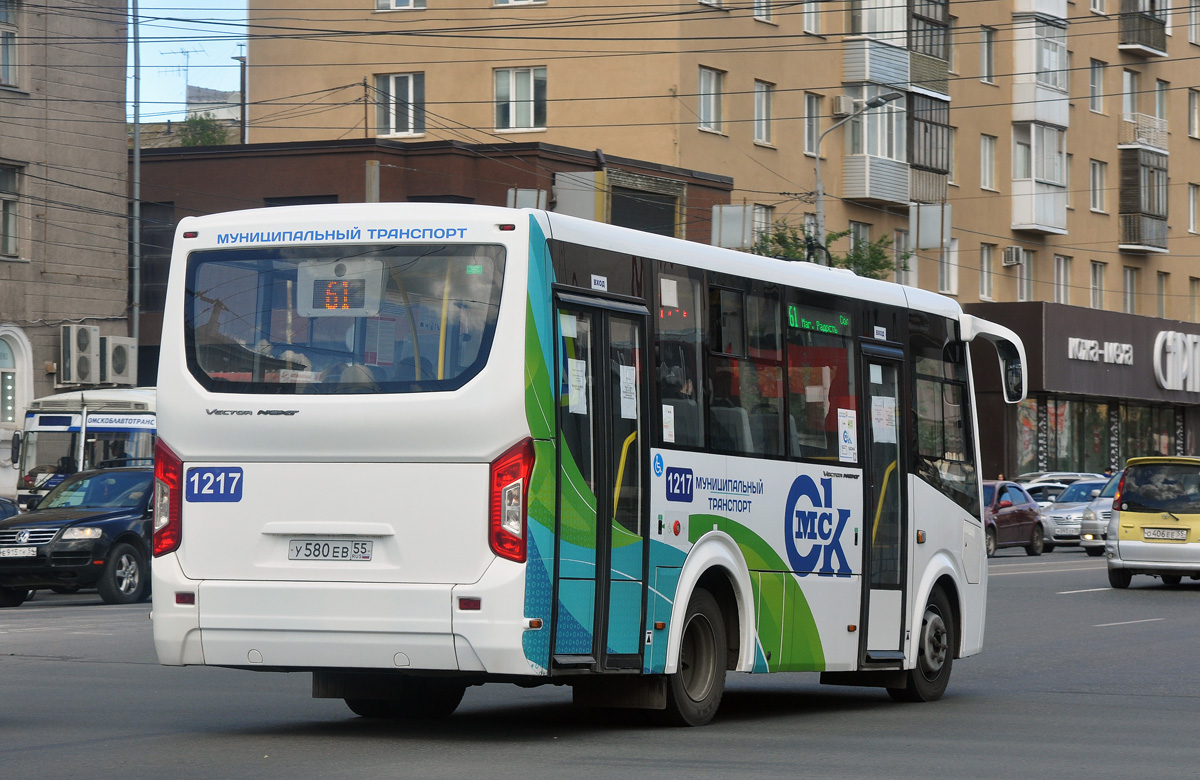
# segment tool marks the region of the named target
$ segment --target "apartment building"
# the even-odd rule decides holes
[[[22,425],[29,400],[55,391],[65,378],[60,363],[60,325],[88,324],[104,335],[127,336],[128,261],[125,180],[125,4],[107,0],[64,8],[36,0],[0,0],[0,439],[7,441]],[[5,447],[0,449],[0,494],[13,495],[16,477]]]
[[[1200,318],[1200,94],[1195,59],[1200,53],[1200,0],[906,0],[780,3],[769,0],[702,0],[663,6],[589,4],[576,0],[331,0],[299,13],[283,0],[251,0],[249,62],[249,138],[256,142],[327,139],[350,136],[502,143],[537,140],[726,175],[734,180],[731,203],[745,206],[760,227],[780,218],[817,234],[821,210],[836,254],[864,241],[893,240],[898,281],[954,296],[963,304],[1022,326],[1054,320],[1071,332],[1026,332],[1038,346],[1032,397],[1016,415],[980,400],[1005,443],[996,470],[1101,467],[1131,454],[1195,451],[1193,412],[1200,391],[1175,386],[1161,367],[1189,349]],[[1128,362],[1088,361],[1102,368],[1088,383],[1042,384],[1049,363],[1072,360],[1070,349],[1082,355],[1133,355]],[[1045,314],[1049,305],[1094,309],[1087,318]],[[1130,345],[1104,351],[1071,347],[1080,343]],[[689,223],[680,219],[675,233],[689,238]],[[1113,380],[1123,372],[1137,372],[1140,381]],[[607,188],[648,183],[605,181]],[[678,195],[665,186],[655,193],[669,199]],[[1104,437],[1091,436],[1099,419]]]

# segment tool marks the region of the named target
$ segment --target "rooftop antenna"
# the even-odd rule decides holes
[[[198,47],[193,49],[183,48],[172,51],[161,51],[160,54],[165,55],[179,55],[183,57],[184,61],[183,65],[170,68],[159,69],[161,73],[182,73],[185,78],[185,93],[186,91],[186,86],[190,84],[188,78],[190,62],[190,55],[198,53],[205,53],[204,47]]]

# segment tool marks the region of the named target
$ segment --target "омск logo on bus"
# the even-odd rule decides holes
[[[819,489],[815,480],[807,475],[800,475],[793,482],[785,506],[785,546],[792,570],[800,576],[806,576],[814,571],[823,576],[848,577],[853,573],[842,546],[842,534],[852,510],[833,507],[831,478],[821,478]],[[822,564],[817,568],[818,560]]]

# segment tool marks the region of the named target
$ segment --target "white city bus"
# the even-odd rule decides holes
[[[658,709],[671,723],[700,724],[712,719],[728,672],[814,671],[824,683],[881,686],[900,700],[933,700],[945,690],[953,660],[980,652],[987,584],[969,342],[982,335],[997,344],[1007,401],[1024,397],[1023,346],[1010,331],[963,313],[951,299],[842,271],[755,256],[535,210],[432,204],[349,204],[257,210],[185,219],[177,229],[162,339],[153,583],[154,641],[162,664],[313,672],[313,696],[339,698],[367,718],[450,714],[469,685],[491,682],[571,684],[578,703]]]
[[[18,470],[17,501],[25,506],[33,496],[43,495],[75,471],[105,466],[150,465],[153,455],[155,428],[155,388],[101,388],[65,392],[36,399],[28,405],[22,434],[14,435],[12,463]]]

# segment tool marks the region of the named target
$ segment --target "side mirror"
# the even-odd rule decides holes
[[[20,432],[14,432],[13,435],[11,445],[11,456],[12,468],[16,469],[19,468],[19,462],[21,450],[21,436]]]
[[[1013,505],[1012,501],[1008,500],[1009,499],[1004,499],[999,502],[998,508],[1003,509],[1012,507]]]
[[[27,499],[26,506],[26,510],[29,511],[36,509],[41,502],[43,497],[34,495]]]
[[[1090,497],[1094,499],[1094,498],[1098,497],[1100,493],[1100,489],[1094,489],[1090,491]]]

